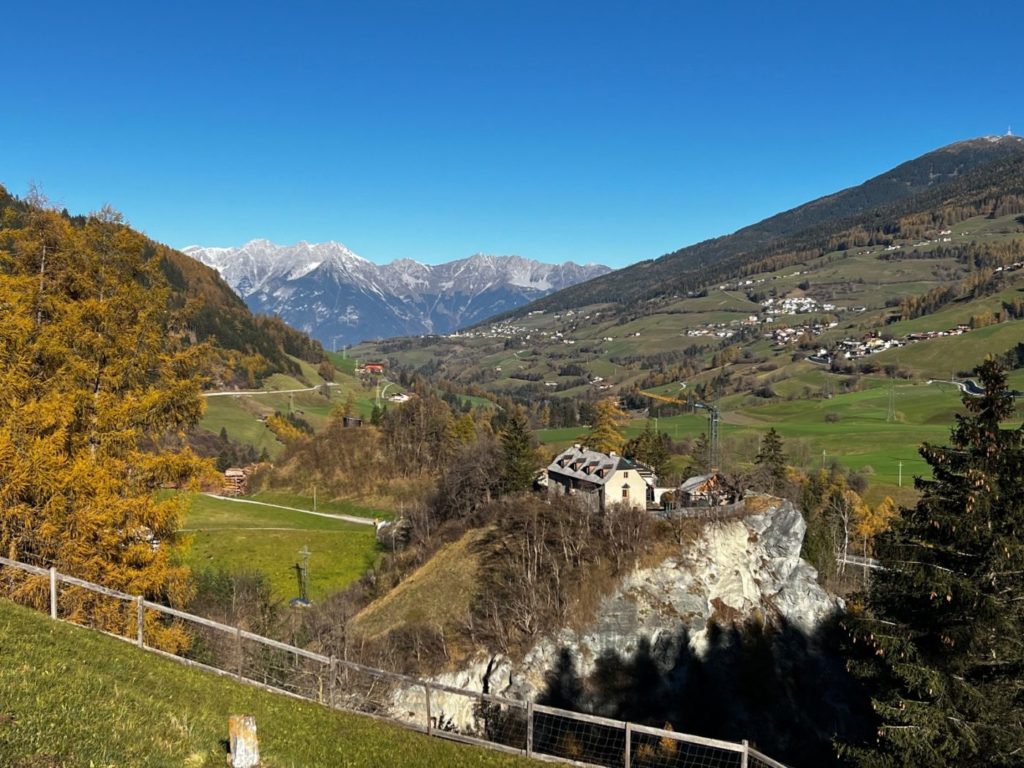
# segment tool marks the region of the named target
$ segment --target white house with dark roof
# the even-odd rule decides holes
[[[595,509],[603,511],[614,504],[645,508],[653,498],[657,479],[653,471],[645,465],[625,459],[613,452],[607,454],[591,450],[577,444],[556,456],[546,470],[547,475],[548,493],[555,494],[584,495],[591,500]]]

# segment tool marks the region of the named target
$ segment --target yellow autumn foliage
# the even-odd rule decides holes
[[[168,309],[166,280],[144,237],[124,226],[117,215],[107,209],[80,222],[41,207],[21,206],[4,209],[0,229],[0,554],[179,607],[189,599],[190,581],[186,569],[172,561],[171,551],[182,514],[176,501],[158,501],[154,492],[164,484],[186,484],[209,466],[181,444],[182,432],[201,418],[200,378],[195,367],[202,350],[187,346]],[[135,614],[84,590],[64,589],[61,598],[61,613],[124,634]],[[163,623],[147,619],[147,642],[174,650],[187,640],[173,623]],[[44,597],[37,579],[13,580],[9,575],[5,583],[17,597]]]

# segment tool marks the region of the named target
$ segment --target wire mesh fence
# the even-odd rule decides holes
[[[675,733],[666,729],[658,729],[632,725],[630,729],[630,746],[631,768],[742,768],[745,745]]]
[[[535,752],[571,761],[614,768],[626,765],[627,732],[625,722],[577,713],[570,713],[564,710],[535,705],[533,709],[533,735]]]
[[[176,661],[334,708],[383,718],[428,734],[538,758],[601,768],[787,768],[747,745],[689,735],[443,685],[319,654],[192,614],[47,569],[0,557],[0,596],[24,606],[50,613],[51,617],[110,634]]]

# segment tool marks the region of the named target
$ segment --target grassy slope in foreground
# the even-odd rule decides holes
[[[396,766],[407,768],[442,766],[489,766],[506,767],[538,765],[532,761],[432,739],[391,725],[265,692],[147,654],[115,639],[50,620],[42,615],[0,600],[0,692],[0,765],[15,768],[46,766],[145,766],[149,768],[224,767],[228,715],[244,713],[256,715],[263,766],[317,768]]]

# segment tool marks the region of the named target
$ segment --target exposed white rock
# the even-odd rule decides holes
[[[768,621],[779,618],[808,633],[843,605],[819,586],[816,571],[799,556],[807,525],[792,502],[754,495],[749,506],[765,510],[737,519],[707,523],[695,545],[654,567],[634,570],[601,604],[595,620],[581,633],[566,629],[541,641],[516,664],[506,658],[481,655],[456,673],[438,676],[433,682],[466,690],[483,691],[519,700],[533,700],[545,687],[545,676],[565,648],[572,654],[579,677],[586,678],[594,669],[596,659],[605,651],[612,650],[625,657],[631,656],[645,639],[655,646],[662,635],[673,636],[684,626],[688,631],[692,650],[702,656],[706,648],[708,630],[713,619],[723,623],[762,617]],[[437,691],[431,699],[432,712],[462,730],[473,731],[475,716],[471,698]],[[396,691],[394,713],[423,721],[423,691]]]

